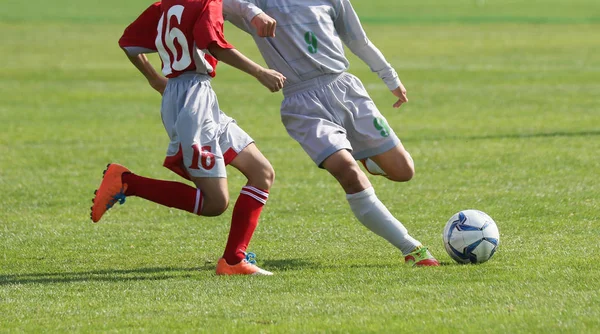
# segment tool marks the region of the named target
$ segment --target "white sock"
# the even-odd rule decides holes
[[[403,255],[407,255],[417,247],[421,245],[421,243],[409,235],[406,228],[395,218],[378,198],[375,193],[374,188],[370,187],[358,193],[346,195],[347,199],[354,214],[361,223],[371,231],[387,240],[393,245],[402,251]]]
[[[380,175],[385,176],[387,175],[384,170],[372,160],[369,158],[368,157],[365,161],[365,167],[369,173],[373,174],[374,175]]]

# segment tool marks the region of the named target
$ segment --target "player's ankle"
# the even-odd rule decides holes
[[[125,196],[133,196],[135,195],[133,189],[135,188],[130,185],[135,182],[131,181],[136,175],[130,172],[126,172],[121,175],[121,181],[123,185],[127,185],[125,192]]]
[[[229,255],[225,254],[224,253],[223,258],[226,262],[228,265],[233,266],[239,264],[244,258],[245,260],[245,256],[242,255],[241,259],[237,254],[233,255]]]

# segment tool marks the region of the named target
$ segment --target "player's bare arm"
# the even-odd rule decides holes
[[[208,48],[209,51],[214,57],[223,62],[247,73],[254,77],[272,92],[276,92],[282,89],[286,78],[280,73],[276,71],[262,67],[251,60],[235,49],[223,48],[216,43],[211,43]]]
[[[275,19],[272,18],[268,15],[264,13],[260,13],[253,18],[251,22],[252,26],[256,29],[257,34],[261,37],[275,37],[275,32],[277,23]]]
[[[157,91],[162,95],[165,89],[168,79],[157,72],[149,61],[145,54],[130,55],[124,50],[131,63],[141,72],[148,81],[151,87]]]
[[[275,32],[277,23],[275,19],[264,13],[263,10],[258,7],[253,3],[242,0],[223,0],[222,6],[224,18],[243,30],[249,33],[251,28],[255,29],[256,33],[259,37],[275,37]],[[249,26],[243,22],[245,21],[250,22]]]
[[[393,105],[394,108],[398,108],[404,103],[408,102],[407,93],[406,89],[405,88],[401,82],[399,86],[399,87],[391,91],[393,95],[394,95],[399,98],[398,99]]]

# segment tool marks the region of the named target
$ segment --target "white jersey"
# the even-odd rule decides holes
[[[356,13],[348,0],[227,0],[223,0],[223,12],[225,19],[252,35],[267,65],[283,74],[287,78],[284,93],[289,92],[302,83],[326,74],[339,74],[349,69],[349,63],[344,53],[344,44],[363,61],[382,79],[391,91],[400,85],[397,73],[386,60],[380,51],[369,41]],[[250,24],[252,18],[263,11],[277,21],[276,38],[260,38]]]

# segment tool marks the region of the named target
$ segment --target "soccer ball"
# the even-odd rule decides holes
[[[446,251],[455,261],[462,264],[471,263],[482,263],[488,261],[494,254],[499,244],[499,231],[497,225],[491,217],[482,211],[476,210],[464,210],[457,213],[450,218],[445,226],[443,234],[443,239]]]

